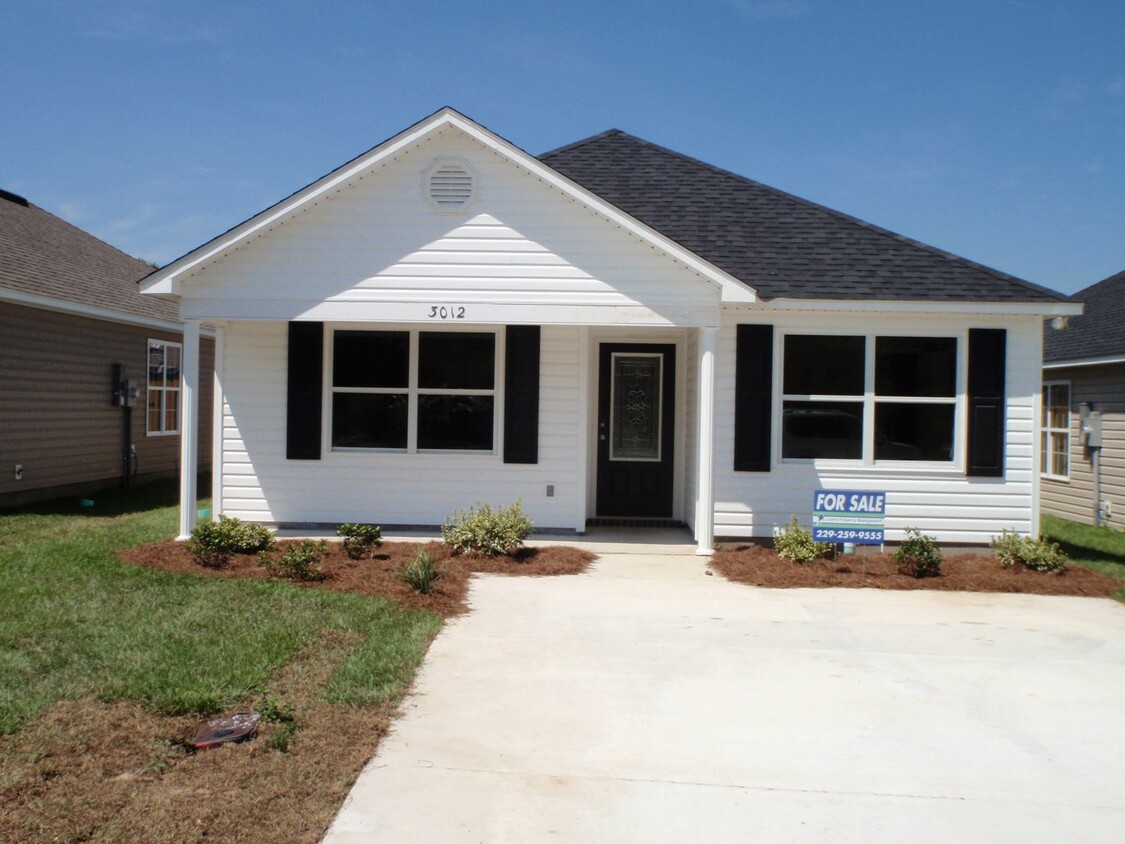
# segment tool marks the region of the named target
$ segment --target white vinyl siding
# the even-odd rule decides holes
[[[775,358],[773,456],[770,472],[734,472],[733,467],[734,419],[734,372],[736,325],[740,322],[773,323],[777,334],[840,330],[841,316],[833,313],[779,311],[771,313],[747,309],[727,311],[719,340],[716,375],[716,453],[715,460],[716,536],[767,536],[796,514],[805,524],[810,520],[813,490],[822,488],[886,491],[888,540],[899,541],[908,525],[935,535],[943,542],[984,544],[1003,527],[1029,533],[1035,528],[1034,504],[1037,449],[1038,373],[1025,362],[1040,359],[1041,325],[1039,318],[893,314],[894,334],[965,337],[969,327],[1007,329],[1005,476],[1001,478],[966,477],[961,446],[955,465],[926,463],[921,465],[865,466],[856,461],[781,461],[776,413],[781,393],[781,361]],[[848,333],[885,333],[889,316],[849,314],[846,321]],[[957,441],[964,442],[965,402],[958,398]],[[959,378],[959,394],[963,393],[963,378]]]
[[[460,324],[561,323],[700,324],[713,317],[721,293],[717,286],[506,161],[454,132],[404,152],[391,167],[381,169],[319,201],[315,206],[184,281],[185,316],[286,319],[299,312],[304,319],[439,322],[430,308],[457,308]],[[424,171],[435,159],[451,156],[468,160],[475,172],[475,200],[466,213],[453,217],[436,212],[418,190]]]
[[[501,454],[326,452],[322,460],[286,460],[285,455],[286,423],[284,411],[286,388],[287,325],[279,322],[231,322],[224,334],[224,400],[222,424],[223,509],[226,514],[264,523],[331,523],[374,520],[386,525],[440,525],[445,515],[480,502],[506,505],[519,498],[538,528],[574,528],[582,467],[575,462],[579,433],[578,328],[544,327],[541,337],[539,463],[526,465],[504,464]],[[555,496],[547,498],[546,484],[555,484]],[[502,369],[497,372],[502,403]]]

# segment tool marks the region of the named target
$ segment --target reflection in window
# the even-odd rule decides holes
[[[146,430],[149,435],[178,434],[179,410],[179,396],[181,385],[182,344],[157,340],[149,340],[147,350],[146,419]]]
[[[494,447],[496,338],[491,332],[345,331],[333,332],[331,447],[339,449],[444,450],[492,451]]]
[[[1065,479],[1069,477],[1070,407],[1070,382],[1051,382],[1043,385],[1041,427],[1041,472],[1047,476]]]

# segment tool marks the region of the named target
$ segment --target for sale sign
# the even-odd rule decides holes
[[[815,541],[860,544],[880,544],[884,543],[886,492],[835,490],[819,490],[814,493],[813,522],[813,537]]]

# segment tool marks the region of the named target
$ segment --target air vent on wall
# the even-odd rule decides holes
[[[474,175],[466,164],[458,161],[441,161],[433,165],[427,172],[425,183],[426,198],[436,210],[448,213],[460,212],[466,209],[474,199],[475,187]]]

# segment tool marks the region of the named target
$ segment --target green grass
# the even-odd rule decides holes
[[[1122,590],[1115,594],[1116,599],[1125,601],[1125,533],[1106,527],[1093,527],[1043,513],[1042,520],[1042,533],[1053,542],[1057,543],[1072,561],[1113,577],[1122,583]]]
[[[117,561],[116,550],[176,535],[175,486],[162,483],[125,494],[101,494],[94,509],[79,508],[75,500],[0,514],[0,735],[18,730],[57,700],[90,696],[103,700],[133,699],[165,714],[216,712],[264,689],[270,677],[323,630],[355,631],[364,640],[330,677],[325,693],[332,701],[348,705],[389,703],[404,693],[441,622],[439,616],[398,607],[390,601],[302,588],[271,581],[224,581],[136,568]]]

